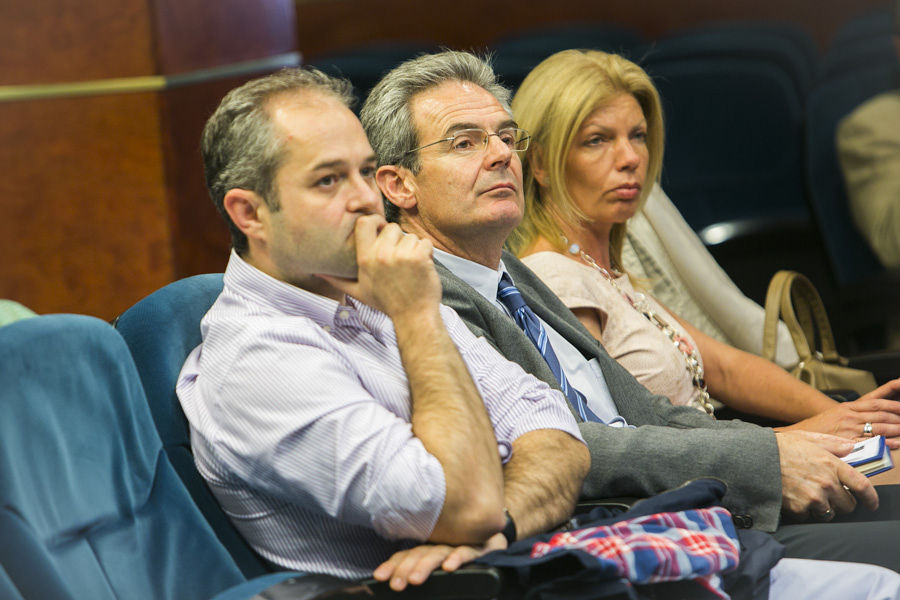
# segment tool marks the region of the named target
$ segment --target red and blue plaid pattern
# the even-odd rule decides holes
[[[620,577],[639,584],[691,579],[725,600],[729,597],[723,590],[719,574],[737,566],[740,552],[735,529],[728,511],[720,507],[660,513],[632,519],[606,526],[590,527],[558,533],[547,542],[534,543],[530,557],[536,558],[563,551],[578,551],[588,554],[608,568],[614,569]]]

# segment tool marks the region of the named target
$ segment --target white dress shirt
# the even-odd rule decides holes
[[[269,277],[233,253],[225,274],[223,292],[201,323],[203,343],[188,356],[177,385],[178,396],[189,422],[196,465],[230,518],[253,547],[266,559],[284,568],[356,578],[370,576],[373,569],[393,553],[428,539],[446,497],[442,465],[411,432],[409,388],[391,320],[383,313],[349,298],[345,305]],[[560,429],[580,440],[580,433],[562,395],[503,358],[483,340],[473,336],[451,308],[441,307],[441,315],[485,402],[497,440],[499,458],[508,461],[515,438],[535,429]]]
[[[584,395],[591,411],[608,425],[620,427],[627,426],[625,419],[619,415],[610,394],[608,386],[596,360],[589,361],[569,342],[545,322],[538,317],[547,333],[549,341],[570,384]],[[507,273],[515,285],[514,280],[501,260],[499,269],[495,270],[470,260],[436,249],[435,256],[439,262],[509,316],[509,311],[497,298],[498,285],[503,274]]]

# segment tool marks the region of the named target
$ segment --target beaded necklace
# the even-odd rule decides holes
[[[570,244],[566,237],[562,235],[562,240],[569,253],[578,257],[589,266],[597,270],[610,285],[636,310],[646,318],[664,334],[684,358],[687,370],[691,377],[692,383],[699,393],[697,397],[691,400],[690,404],[704,411],[712,417],[714,408],[711,402],[704,377],[704,371],[697,352],[688,339],[680,334],[661,317],[655,312],[643,293],[637,292],[633,295],[619,287],[613,276],[575,243]]]

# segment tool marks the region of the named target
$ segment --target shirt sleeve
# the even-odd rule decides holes
[[[525,372],[518,364],[508,361],[485,340],[474,335],[452,309],[442,305],[442,313],[449,335],[457,347],[483,399],[499,445],[510,448],[510,453],[502,459],[504,463],[511,457],[511,444],[521,435],[537,429],[557,429],[565,432],[583,443],[579,428],[562,393],[549,387],[546,383]]]
[[[211,375],[201,379],[196,392],[206,397],[212,426],[202,427],[211,434],[215,453],[233,475],[269,495],[324,513],[351,524],[372,528],[385,538],[427,540],[441,511],[446,490],[442,466],[413,434],[409,421],[383,405],[361,383],[353,365],[331,346],[332,340],[318,328],[272,327],[259,331],[232,331],[230,362],[205,371]],[[384,388],[398,389],[398,382],[385,373]],[[396,393],[408,395],[408,386],[403,382]]]

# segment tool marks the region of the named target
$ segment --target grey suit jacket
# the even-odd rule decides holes
[[[672,405],[667,398],[652,394],[612,358],[560,300],[523,263],[505,251],[503,261],[527,303],[537,315],[571,343],[588,359],[597,359],[619,413],[636,429],[620,429],[589,421],[578,424],[591,452],[591,468],[582,490],[582,498],[606,498],[620,496],[649,496],[697,477],[718,477],[729,485],[724,503],[733,513],[750,516],[754,528],[773,532],[778,524],[781,506],[781,482],[779,456],[773,430],[737,421],[716,421],[694,408]],[[558,383],[540,354],[525,335],[507,315],[436,261],[443,288],[443,303],[453,308],[476,335],[483,337],[508,359],[519,364],[528,372],[558,389]]]

